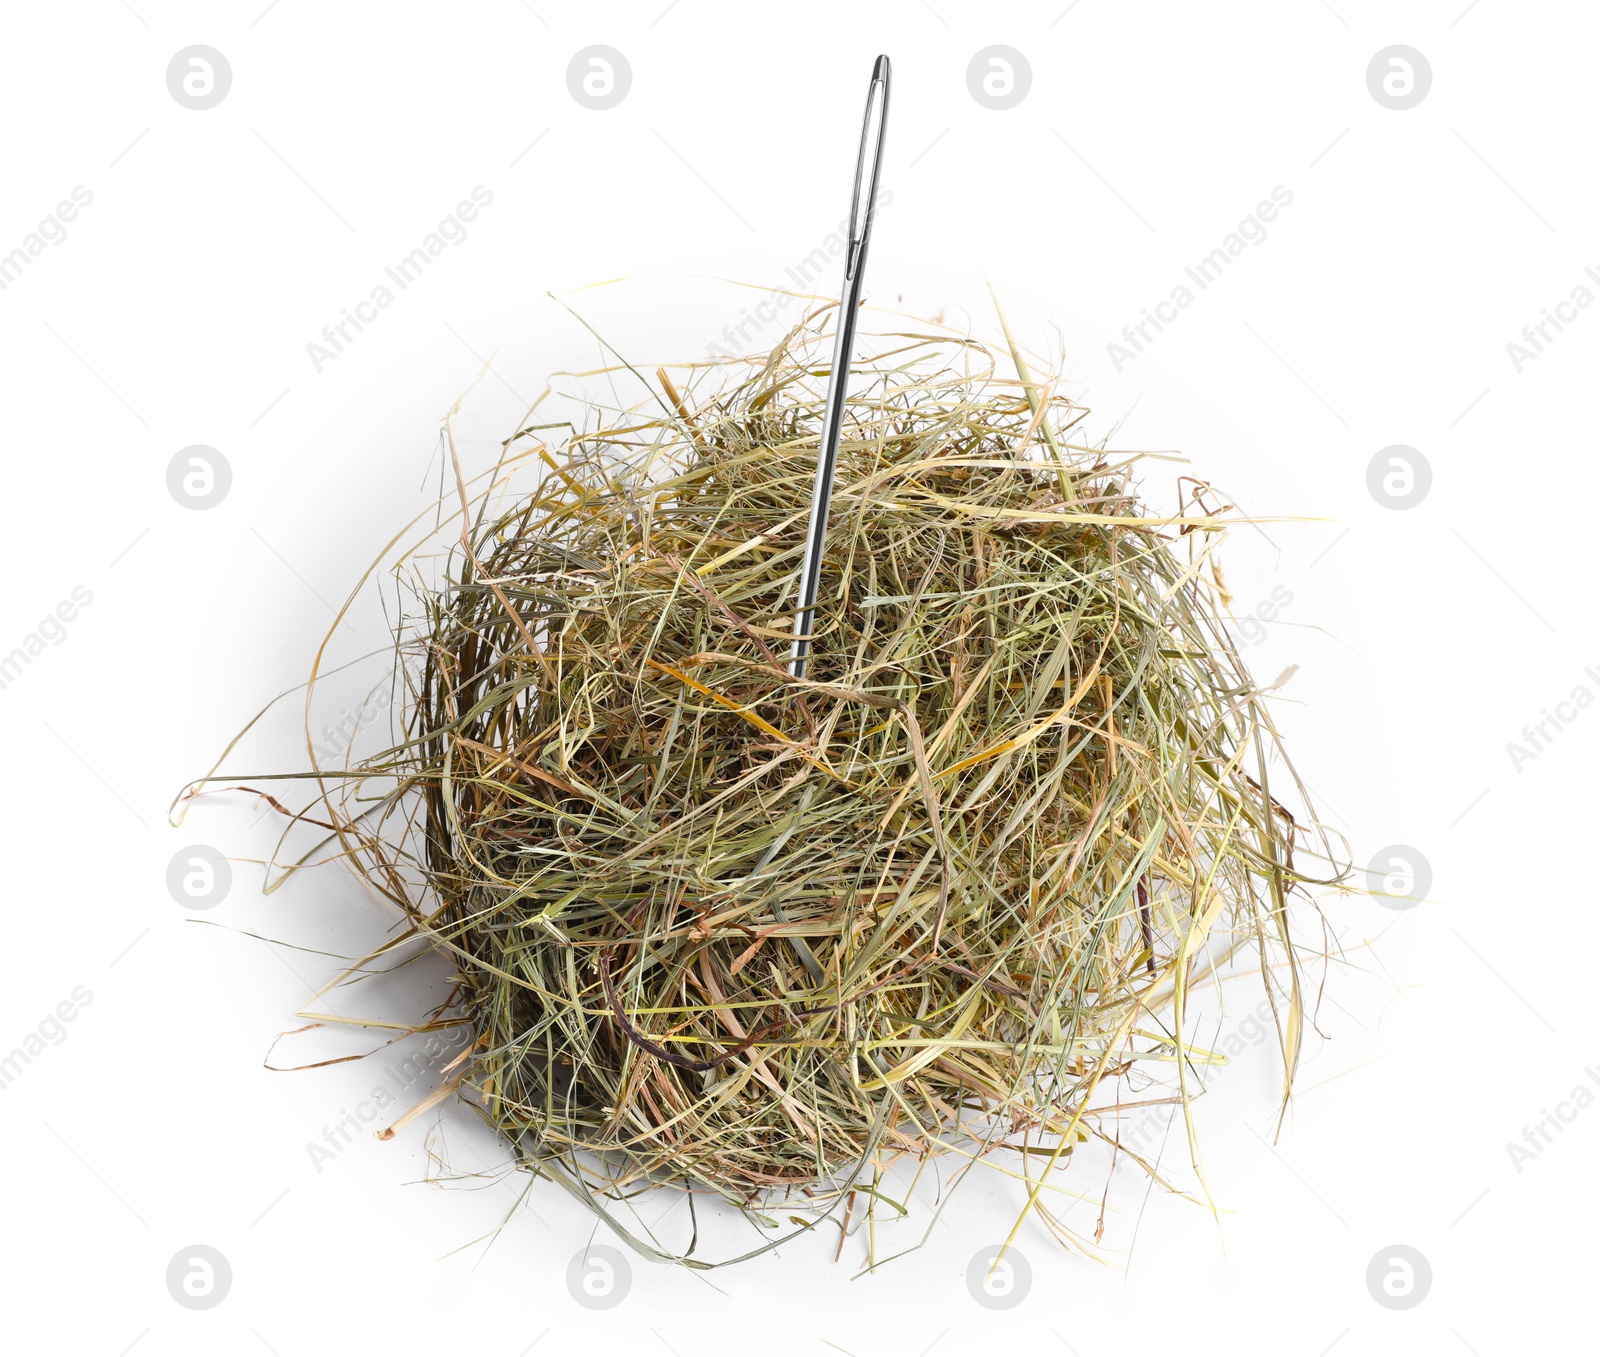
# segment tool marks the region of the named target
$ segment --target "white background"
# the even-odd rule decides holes
[[[1518,1353],[1536,1330],[1590,1348],[1598,1108],[1586,1108],[1519,1171],[1507,1149],[1600,1067],[1587,923],[1599,710],[1588,708],[1520,769],[1506,746],[1579,685],[1600,694],[1592,589],[1597,308],[1517,372],[1506,347],[1600,265],[1592,141],[1600,19],[1589,5],[1478,0],[1262,0],[1258,3],[710,3],[343,5],[85,1],[8,9],[0,72],[5,148],[0,251],[19,246],[78,184],[94,201],[0,293],[8,504],[0,651],[9,651],[80,585],[93,600],[0,694],[8,879],[0,1051],[22,1043],[80,985],[93,997],[0,1095],[6,1151],[5,1324],[17,1350],[94,1354],[402,1351],[938,1354],[1015,1344],[1090,1357],[1160,1340],[1199,1353]],[[1275,706],[1293,754],[1361,864],[1385,844],[1410,845],[1433,869],[1428,902],[1399,914],[1360,894],[1322,902],[1341,944],[1293,1110],[1273,1146],[1271,1049],[1254,1045],[1197,1109],[1215,1213],[1116,1174],[1098,1263],[1023,1231],[1034,1290],[1005,1315],[978,1308],[962,1284],[968,1258],[1009,1230],[1020,1194],[1002,1177],[970,1179],[919,1252],[858,1278],[864,1240],[812,1236],[752,1264],[706,1276],[638,1263],[626,1302],[597,1316],[574,1303],[563,1277],[591,1222],[546,1186],[492,1178],[428,1187],[430,1144],[459,1172],[493,1174],[504,1155],[464,1108],[429,1114],[388,1144],[364,1134],[318,1172],[306,1147],[385,1077],[371,1060],[291,1075],[262,1069],[265,1049],[337,961],[246,936],[346,954],[373,944],[388,921],[334,868],[266,899],[257,892],[273,830],[249,797],[216,798],[168,829],[167,802],[266,700],[302,681],[337,604],[425,494],[442,414],[506,340],[460,426],[477,467],[553,368],[596,366],[595,342],[545,296],[618,276],[715,275],[772,287],[843,215],[867,69],[879,50],[896,63],[886,186],[867,287],[874,303],[995,331],[985,271],[1031,346],[1063,353],[1071,390],[1118,446],[1172,450],[1255,515],[1307,519],[1236,532],[1226,560],[1241,616],[1281,585],[1293,598],[1247,655],[1262,678],[1301,666]],[[756,293],[678,280],[571,298],[640,364],[701,356]],[[456,244],[320,374],[305,348],[480,184],[494,199]],[[1267,235],[1120,373],[1106,348],[1280,184],[1294,195]],[[179,908],[164,886],[168,860],[195,841],[235,857],[233,892],[206,915]],[[194,1243],[221,1250],[234,1274],[224,1303],[195,1314],[168,1297],[167,1260]],[[1393,1243],[1422,1250],[1434,1274],[1426,1301],[1400,1314],[1373,1302],[1366,1266]],[[173,53],[201,42],[227,55],[233,87],[212,110],[182,108],[164,80]],[[1410,111],[1384,109],[1366,88],[1368,60],[1395,42],[1425,53],[1434,85]],[[234,481],[219,507],[196,513],[167,493],[168,461],[196,442],[222,451]],[[633,69],[628,98],[600,113],[568,94],[567,62],[594,42],[621,50]],[[1018,107],[994,112],[968,94],[967,63],[991,43],[1023,52],[1034,83]],[[1427,457],[1433,489],[1413,510],[1383,508],[1366,489],[1373,454],[1399,442]],[[293,701],[230,764],[245,774],[300,766]],[[1106,1164],[1084,1159],[1068,1224],[1093,1235]],[[927,1226],[932,1191],[885,1240],[909,1247]],[[351,656],[383,639],[370,617],[340,638]],[[1193,1184],[1178,1134],[1162,1163]]]

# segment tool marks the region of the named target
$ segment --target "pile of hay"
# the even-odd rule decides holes
[[[816,1221],[883,1205],[882,1175],[895,1162],[1027,1148],[1018,1178],[1028,1211],[1080,1141],[1115,1134],[1090,1109],[1141,1054],[1186,1067],[1184,1009],[1191,986],[1240,948],[1252,949],[1279,1012],[1287,1072],[1298,1054],[1302,995],[1290,929],[1297,825],[1271,789],[1291,779],[1257,689],[1226,634],[1209,558],[1224,526],[1196,482],[1177,517],[1149,516],[1135,494],[1140,459],[1073,441],[1083,410],[970,341],[915,334],[870,337],[855,370],[839,461],[809,678],[796,682],[784,668],[827,377],[825,338],[815,317],[762,361],[658,372],[649,401],[548,443],[549,425],[521,430],[480,492],[463,483],[447,582],[423,591],[401,643],[409,689],[399,744],[354,768],[323,771],[326,813],[364,874],[407,913],[407,935],[448,954],[458,969],[457,1003],[428,1024],[464,1020],[475,1039],[453,1082],[534,1169],[606,1212],[651,1183],[712,1191],[768,1224],[776,1200]]]

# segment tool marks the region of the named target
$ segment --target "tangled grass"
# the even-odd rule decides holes
[[[1175,1066],[1185,1107],[1200,1063],[1184,1034],[1193,988],[1237,953],[1254,954],[1279,1018],[1287,1092],[1299,1049],[1305,997],[1290,915],[1307,881],[1295,864],[1300,827],[1272,788],[1295,786],[1261,696],[1226,633],[1211,558],[1229,520],[1200,482],[1188,482],[1177,515],[1149,515],[1135,492],[1143,459],[1074,441],[1084,411],[1031,376],[1013,348],[1017,378],[1002,378],[983,346],[932,334],[883,335],[856,369],[840,455],[809,678],[792,679],[784,664],[827,378],[816,317],[760,361],[657,378],[650,401],[548,443],[549,425],[520,429],[480,491],[460,483],[459,535],[442,586],[420,586],[399,643],[408,688],[398,743],[349,769],[322,770],[322,809],[352,863],[405,914],[405,929],[360,966],[419,939],[456,966],[454,1001],[417,1027],[464,1023],[473,1040],[450,1082],[535,1170],[592,1205],[646,1255],[702,1263],[631,1232],[616,1207],[650,1184],[715,1193],[773,1229],[780,1201],[798,1228],[857,1213],[901,1212],[883,1177],[899,1161],[1011,1162],[1023,1206],[1060,1230],[1044,1195],[1091,1135],[1116,1142],[1095,1095],[1145,1060]]]

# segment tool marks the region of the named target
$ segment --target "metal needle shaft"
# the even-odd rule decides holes
[[[788,665],[792,676],[804,678],[810,651],[822,560],[864,270],[875,209],[889,101],[890,65],[887,56],[878,56],[872,72],[855,175],[835,344],[823,419],[809,525],[799,578],[795,631]]]

